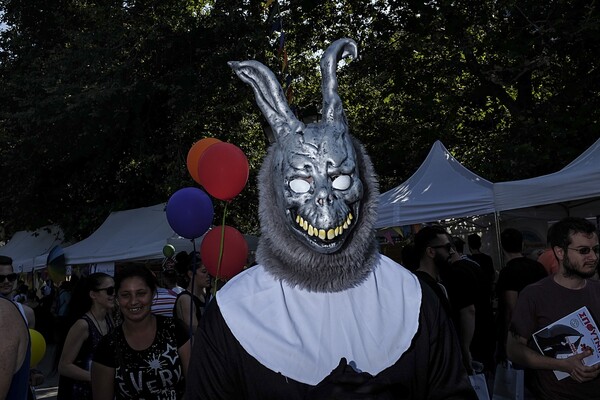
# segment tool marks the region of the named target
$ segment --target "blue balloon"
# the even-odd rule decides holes
[[[200,189],[192,187],[188,187],[179,190],[172,195],[167,204],[166,211],[167,220],[172,229],[179,235],[188,239],[195,239],[200,237],[208,230],[212,223],[214,215],[214,210],[212,202],[210,198],[205,192]]]

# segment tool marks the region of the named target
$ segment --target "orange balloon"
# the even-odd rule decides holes
[[[202,155],[207,148],[214,144],[221,142],[221,141],[215,138],[206,138],[198,141],[191,147],[188,153],[186,162],[188,171],[192,177],[197,183],[201,184],[198,173],[198,163]]]

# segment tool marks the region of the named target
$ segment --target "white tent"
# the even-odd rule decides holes
[[[174,246],[176,252],[183,251],[189,252],[195,249],[199,251],[202,238],[198,238],[193,242],[176,234],[168,223],[165,210],[166,204],[162,203],[153,206],[115,212],[111,213],[100,227],[87,238],[63,249],[67,264],[71,265],[82,264],[100,264],[127,261],[164,259],[163,250],[165,245],[170,244]],[[250,250],[255,252],[257,238],[249,235],[244,235]]]
[[[533,178],[494,184],[495,202],[497,210],[504,213],[509,210],[526,209],[521,212],[511,211],[508,215],[516,215],[521,214],[529,218],[552,219],[558,219],[568,215],[573,216],[589,217],[600,215],[600,152],[600,138],[595,143],[577,158],[558,172]]]
[[[177,251],[189,251],[192,247],[191,241],[180,237],[174,233],[167,220],[165,210],[165,202],[153,206],[121,211],[112,212],[100,227],[87,238],[70,246],[64,248],[66,262],[71,265],[80,264],[91,264],[109,262],[143,260],[160,259],[164,257],[162,252],[165,244],[173,244]]]
[[[62,243],[64,238],[62,230],[56,226],[48,226],[32,231],[22,231],[16,232],[6,244],[0,247],[0,254],[13,258],[13,270],[16,272],[28,272],[37,267],[43,267],[46,263],[45,257],[39,257],[48,253],[53,247]]]
[[[436,141],[432,147],[426,159],[415,173],[406,181],[397,187],[382,194],[379,200],[378,217],[375,228],[379,228],[429,222],[451,218],[464,217],[494,213],[494,205],[493,184],[470,171],[457,161],[448,151],[440,141]]]

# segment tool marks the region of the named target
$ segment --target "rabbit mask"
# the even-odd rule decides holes
[[[284,97],[282,89],[275,76],[266,66],[256,61],[233,62],[229,63],[239,77],[253,88],[257,103],[272,128],[276,141],[270,148],[259,175],[261,235],[256,258],[268,271],[291,284],[314,291],[339,291],[359,284],[371,270],[377,255],[373,226],[376,215],[377,183],[371,162],[363,148],[349,133],[341,101],[337,92],[338,85],[335,72],[339,60],[348,55],[357,56],[356,43],[350,39],[339,39],[328,47],[321,60],[323,103],[323,118],[321,122],[306,125],[297,119],[290,109]]]

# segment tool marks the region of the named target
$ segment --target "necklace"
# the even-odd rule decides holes
[[[104,336],[105,335],[100,325],[93,312],[90,309],[89,313],[90,313],[98,328],[98,329],[102,336]]]

